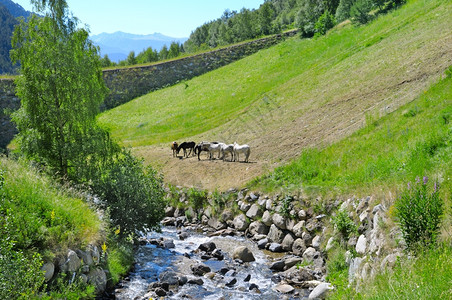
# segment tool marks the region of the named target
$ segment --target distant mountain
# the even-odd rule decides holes
[[[25,10],[23,7],[16,3],[10,0],[0,0],[0,6],[2,6],[2,5],[6,7],[11,15],[15,18],[20,17],[28,18],[30,16],[31,12]]]
[[[6,73],[11,74],[15,73],[15,69],[10,59],[11,41],[12,34],[14,29],[14,26],[18,24],[17,20],[14,17],[9,11],[8,8],[0,3],[0,74],[4,74]]]
[[[136,55],[149,47],[160,51],[164,45],[170,46],[171,42],[183,43],[189,38],[175,38],[163,35],[164,34],[157,33],[146,35],[137,35],[118,31],[114,33],[103,33],[96,35],[90,37],[93,42],[100,47],[101,56],[107,54],[111,61],[117,62],[126,59],[128,55],[131,51],[134,51]]]

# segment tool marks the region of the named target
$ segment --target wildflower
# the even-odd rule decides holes
[[[411,190],[411,184],[412,183],[408,182],[407,187],[408,190]]]
[[[118,226],[118,227],[115,231],[114,233],[116,234],[114,235],[118,235],[120,232],[120,226]]]
[[[434,192],[437,192],[437,182],[435,182],[434,185]]]
[[[104,242],[102,246],[102,250],[105,254],[106,253],[107,247],[106,243]]]
[[[424,176],[423,179],[423,184],[426,185],[428,181],[428,177],[426,176]]]
[[[54,208],[51,212],[51,213],[50,217],[52,221],[55,219],[55,213]]]

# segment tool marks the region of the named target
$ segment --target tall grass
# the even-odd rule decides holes
[[[1,211],[6,218],[6,233],[10,239],[15,241],[15,247],[27,251],[36,251],[47,256],[51,251],[55,254],[70,247],[81,247],[91,243],[95,243],[102,238],[103,225],[96,213],[77,192],[58,186],[49,178],[39,173],[29,166],[11,160],[0,156],[0,169],[3,173],[3,187],[0,191]]]
[[[441,181],[445,191],[450,196],[452,184],[452,171],[450,161],[452,161],[452,129],[451,125],[452,103],[452,77],[448,77],[433,86],[413,102],[378,120],[369,122],[366,126],[349,137],[324,149],[316,148],[305,150],[298,159],[287,165],[277,168],[274,172],[253,181],[253,185],[258,186],[268,191],[273,191],[281,188],[314,190],[324,192],[335,190],[345,192],[360,188],[364,185],[368,187],[398,184],[409,181],[417,176],[421,177],[427,175],[435,180]]]

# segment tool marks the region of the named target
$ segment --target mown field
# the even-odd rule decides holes
[[[105,113],[99,119],[101,123],[112,130],[113,137],[150,163],[160,169],[169,183],[212,189],[224,189],[234,186],[242,186],[257,176],[271,172],[274,168],[283,165],[297,158],[308,149],[314,147],[322,149],[349,136],[372,121],[377,121],[416,99],[438,81],[452,62],[452,4],[448,1],[410,1],[398,10],[382,16],[366,26],[356,27],[348,23],[340,24],[325,36],[314,39],[293,38],[235,63],[178,85],[151,93]],[[252,147],[251,164],[225,163],[217,161],[198,161],[194,158],[180,160],[173,158],[168,144],[173,140],[178,141],[220,140],[229,143],[247,143]]]

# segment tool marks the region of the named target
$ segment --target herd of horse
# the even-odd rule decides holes
[[[230,161],[239,161],[240,155],[243,154],[245,158],[243,162],[248,162],[250,154],[250,146],[245,144],[246,145],[240,145],[235,142],[234,144],[227,144],[219,142],[206,142],[204,141],[197,144],[193,141],[189,142],[184,142],[180,144],[174,142],[170,145],[173,153],[173,158],[179,155],[180,150],[183,150],[183,157],[187,157],[187,158],[191,155],[197,155],[199,161],[201,152],[208,152],[209,161],[216,158],[224,160],[228,154],[230,157]]]

